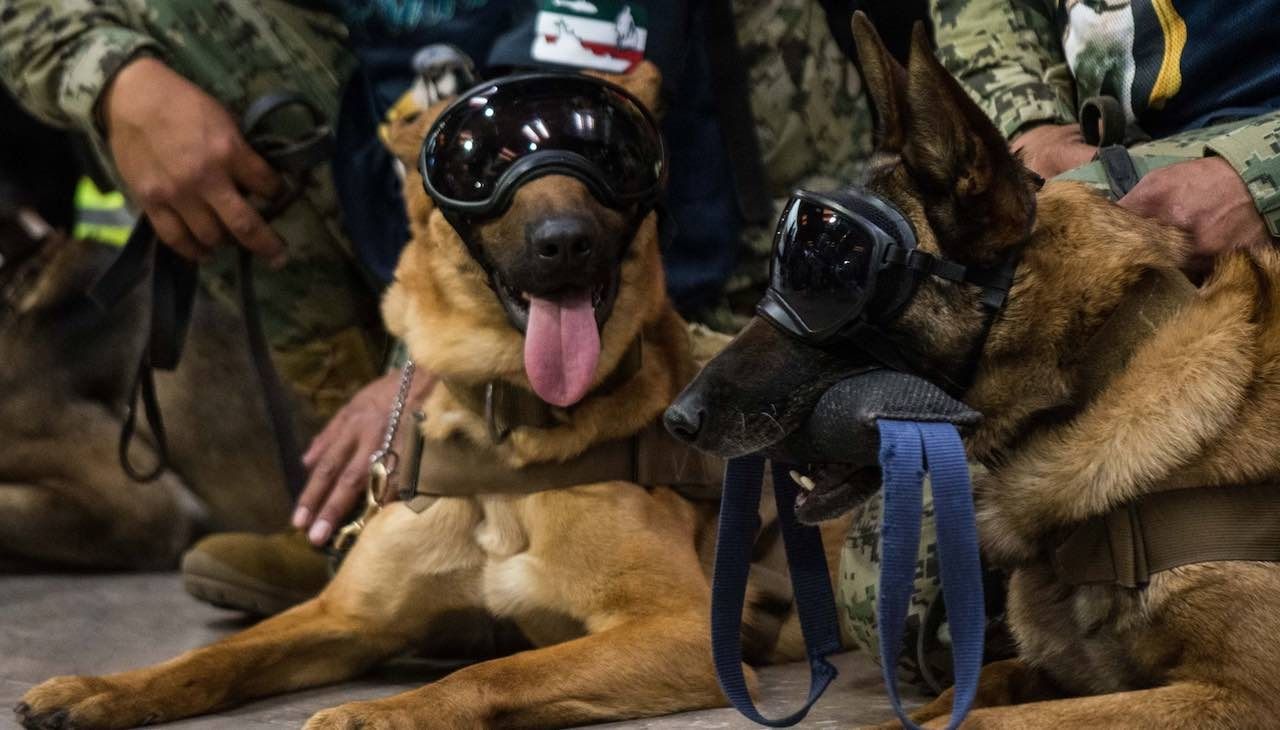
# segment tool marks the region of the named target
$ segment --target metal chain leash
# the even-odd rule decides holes
[[[366,491],[366,502],[362,514],[339,530],[332,541],[330,552],[336,565],[355,542],[365,525],[382,507],[390,482],[390,477],[398,464],[399,456],[392,447],[405,406],[415,370],[415,363],[410,359],[403,365],[398,391],[389,413],[387,425],[381,445],[370,457],[369,479]]]
[[[385,467],[388,474],[394,473],[398,465],[399,455],[392,447],[406,403],[409,389],[411,386],[415,371],[415,362],[411,359],[407,359],[402,368],[398,390],[391,409],[381,445],[370,457],[370,463],[371,467],[380,463]]]

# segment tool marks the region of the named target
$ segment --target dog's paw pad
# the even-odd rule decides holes
[[[69,722],[70,714],[67,709],[57,709],[52,711],[42,712],[34,711],[28,703],[21,702],[13,709],[22,727],[32,730],[69,730],[75,726]]]
[[[131,726],[143,721],[141,717],[125,717],[124,699],[112,684],[102,678],[66,676],[52,678],[29,690],[13,710],[24,727],[39,730],[67,730],[87,728]]]
[[[412,721],[402,713],[401,709],[376,702],[355,702],[320,712],[310,718],[305,726],[305,730],[388,730],[399,727],[424,727],[421,722]]]

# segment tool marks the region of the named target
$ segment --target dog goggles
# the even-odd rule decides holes
[[[652,206],[658,198],[666,177],[665,152],[657,123],[639,101],[624,89],[600,79],[576,74],[542,73],[506,77],[480,84],[451,104],[431,127],[421,149],[419,167],[427,193],[444,212],[482,219],[503,213],[519,185],[541,175],[562,174],[580,179],[603,204],[620,209],[631,205]]]
[[[897,208],[883,198],[859,189],[850,188],[828,193],[796,191],[784,211],[775,234],[768,290],[758,306],[758,313],[788,333],[804,341],[817,345],[852,344],[894,369],[905,369],[901,358],[891,354],[878,327],[892,320],[907,304],[926,275],[982,287],[984,307],[992,314],[1002,308],[1013,279],[1014,260],[994,268],[969,267],[918,249],[914,227]]]

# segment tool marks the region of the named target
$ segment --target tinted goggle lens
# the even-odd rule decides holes
[[[800,335],[823,335],[847,322],[858,314],[870,297],[881,243],[873,228],[864,221],[816,200],[798,197],[792,200],[783,215],[776,233],[771,266],[770,295],[794,321],[789,328],[801,327]]]
[[[621,202],[653,195],[660,186],[664,172],[663,150],[659,129],[635,99],[617,86],[583,76],[540,76],[499,79],[466,96],[442,115],[424,142],[423,171],[433,195],[460,204],[480,204],[493,198],[502,175],[520,160],[541,152],[573,153],[589,164],[606,183],[610,193]]]

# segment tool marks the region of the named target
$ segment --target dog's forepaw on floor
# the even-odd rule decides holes
[[[347,703],[338,707],[322,711],[311,717],[303,730],[408,730],[412,728],[425,727],[423,723],[401,710],[387,707],[383,704],[375,701]]]
[[[132,712],[126,699],[113,684],[104,679],[93,677],[62,676],[50,679],[29,690],[13,709],[22,727],[32,730],[85,730],[101,728],[131,727],[155,722],[158,717]]]

